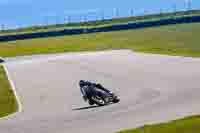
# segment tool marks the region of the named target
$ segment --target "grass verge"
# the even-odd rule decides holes
[[[0,65],[0,118],[3,117],[4,117],[8,115],[17,111],[18,107],[18,106],[15,95],[14,96],[13,90],[12,90],[8,80],[5,72],[3,66]]]
[[[130,49],[135,51],[153,53],[174,55],[189,56],[196,57],[200,57],[200,46],[199,44],[200,40],[199,36],[200,32],[200,23],[193,23],[189,24],[182,24],[149,28],[134,30],[118,31],[114,32],[100,33],[87,34],[68,36],[57,37],[37,39],[25,40],[21,40],[9,42],[0,42],[0,56],[5,57],[17,56],[37,54],[53,53],[66,52],[91,51],[105,50],[109,49]]]
[[[148,125],[135,129],[126,130],[118,132],[119,133],[199,133],[200,131],[200,116],[191,116],[193,117],[189,117],[182,119],[173,121],[166,123],[152,125]]]

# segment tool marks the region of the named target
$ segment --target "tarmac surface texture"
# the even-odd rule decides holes
[[[64,54],[42,55],[8,58],[4,66],[7,68],[9,76],[13,83],[20,102],[20,111],[12,116],[0,120],[0,133],[113,133],[125,128],[133,128],[147,124],[169,121],[191,115],[200,114],[200,108],[199,104],[200,98],[200,59],[196,58],[160,55],[150,54],[136,53],[129,50],[114,50],[112,51],[93,52],[71,53]],[[81,79],[99,83],[108,88],[120,96],[121,102],[100,107],[91,106],[82,99],[78,83]]]

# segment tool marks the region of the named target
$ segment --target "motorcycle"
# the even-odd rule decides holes
[[[95,104],[99,106],[103,106],[111,103],[118,103],[120,100],[119,96],[115,95],[117,94],[112,93],[108,93],[100,91],[97,92],[99,93],[96,93],[89,97],[91,98],[88,98],[87,96],[86,102],[88,99],[88,103],[91,105],[94,105]]]

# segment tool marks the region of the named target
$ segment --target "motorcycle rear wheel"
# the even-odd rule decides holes
[[[104,101],[105,100],[99,97],[92,97],[92,101],[96,104],[100,106],[102,106],[106,105],[106,102]]]
[[[88,101],[89,105],[94,105],[95,104],[93,100],[90,100]]]

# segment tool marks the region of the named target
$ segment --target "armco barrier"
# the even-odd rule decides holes
[[[88,28],[72,29],[68,29],[57,31],[40,32],[34,33],[28,33],[12,35],[6,35],[0,36],[0,42],[9,41],[22,40],[27,39],[40,38],[49,37],[53,37],[67,35],[71,35],[87,33],[104,32],[116,31],[120,30],[135,29],[148,27],[152,27],[165,25],[176,24],[187,23],[191,23],[200,22],[200,16],[190,16],[192,17],[187,17],[173,18],[158,20],[153,21],[139,22],[124,24],[115,25],[103,27],[96,28],[92,28],[86,29]]]

